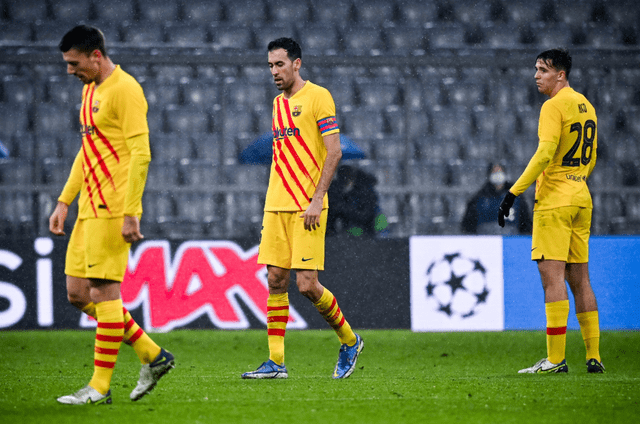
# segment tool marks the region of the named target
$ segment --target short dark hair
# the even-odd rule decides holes
[[[82,53],[89,54],[97,49],[105,56],[107,56],[105,45],[105,38],[102,32],[97,28],[84,25],[78,25],[66,33],[63,37],[58,46],[61,52],[65,53],[72,49],[76,49]]]
[[[287,55],[290,60],[294,61],[297,59],[301,59],[302,54],[300,45],[294,40],[286,37],[282,37],[272,41],[268,45],[268,51],[271,51],[279,49],[283,49],[287,51]]]
[[[565,71],[566,76],[567,80],[568,80],[572,65],[572,60],[571,56],[567,50],[559,48],[544,51],[537,56],[536,61],[541,60],[550,66],[557,70],[561,70]]]

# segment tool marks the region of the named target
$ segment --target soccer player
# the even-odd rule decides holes
[[[96,28],[81,25],[70,30],[62,39],[59,46],[69,74],[76,76],[84,83],[80,121],[82,145],[75,159],[68,179],[50,219],[50,231],[57,235],[64,235],[64,224],[68,211],[68,206],[80,192],[78,217],[69,240],[65,268],[68,298],[72,304],[97,320],[94,355],[94,374],[88,385],[73,394],[57,398],[63,404],[111,403],[110,381],[122,341],[132,345],[143,364],[138,383],[130,395],[131,400],[138,400],[153,389],[161,377],[173,367],[175,362],[172,354],[161,348],[137,325],[123,305],[120,294],[120,286],[126,270],[130,245],[143,238],[139,221],[142,211],[141,201],[150,160],[149,134],[146,116],[147,103],[140,85],[107,56],[103,33]]]
[[[597,120],[595,109],[585,97],[571,88],[569,82],[572,60],[568,51],[553,48],[538,55],[535,66],[535,79],[539,91],[551,98],[543,104],[540,114],[538,134],[539,138],[538,148],[520,177],[505,196],[499,208],[498,223],[503,227],[515,199],[536,181],[531,258],[537,262],[544,290],[547,327],[547,357],[528,368],[522,369],[518,373],[567,373],[568,369],[565,357],[567,321],[570,307],[565,279],[574,295],[576,312],[586,348],[587,368],[588,373],[602,373],[605,369],[601,362],[599,350],[599,319],[596,299],[590,283],[588,268],[588,248],[592,211],[592,201],[586,181],[595,166],[597,143]]]
[[[284,338],[289,315],[288,288],[291,268],[296,270],[296,282],[300,293],[309,299],[337,334],[341,344],[338,360],[332,378],[348,378],[354,370],[357,359],[364,346],[362,338],[352,330],[342,313],[333,294],[318,282],[318,271],[324,269],[324,248],[328,206],[327,191],[342,155],[333,99],[328,90],[301,78],[301,49],[297,42],[288,38],[280,38],[268,44],[268,64],[277,87],[282,93],[273,101],[273,157],[268,188],[266,196],[258,263],[267,265],[269,294],[267,305],[267,324],[269,359],[254,371],[241,374],[244,379],[287,378],[288,373],[284,363]]]

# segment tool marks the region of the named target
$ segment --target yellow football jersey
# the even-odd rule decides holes
[[[596,162],[597,136],[597,119],[595,109],[584,96],[569,87],[564,87],[553,97],[545,102],[541,108],[538,131],[539,143],[554,143],[557,147],[547,167],[537,177],[534,210],[552,209],[564,206],[576,206],[592,208],[592,199],[586,182]],[[519,195],[531,184],[524,173],[511,189],[514,194]]]
[[[287,100],[282,93],[274,99],[272,127],[273,133],[273,155],[269,182],[264,211],[302,211],[307,209],[321,175],[327,152],[322,136],[338,133],[339,129],[335,114],[335,105],[329,90],[307,81],[302,89]],[[328,200],[326,194],[323,201],[323,208],[328,208]]]
[[[77,189],[80,189],[79,209],[78,218],[105,218],[120,217],[124,215],[125,197],[128,185],[130,159],[132,155],[150,156],[148,137],[134,137],[149,133],[147,121],[147,112],[148,106],[142,89],[136,80],[117,66],[111,75],[97,87],[92,83],[84,86],[80,114],[82,144],[67,184],[59,200],[69,204],[77,194]],[[137,142],[129,147],[126,141],[134,138]],[[74,180],[82,179],[82,185],[74,184]],[[140,205],[136,214],[143,213]]]

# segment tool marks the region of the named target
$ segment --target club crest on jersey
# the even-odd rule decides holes
[[[293,107],[292,115],[295,117],[298,117],[302,112],[302,107],[301,105],[297,105]]]
[[[97,113],[99,110],[100,101],[99,100],[95,100],[92,107],[92,111],[93,113]]]

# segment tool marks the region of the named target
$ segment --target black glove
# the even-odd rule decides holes
[[[505,217],[508,217],[510,213],[510,210],[516,198],[516,196],[509,191],[505,196],[500,205],[498,212],[498,222],[501,228],[505,226]]]

